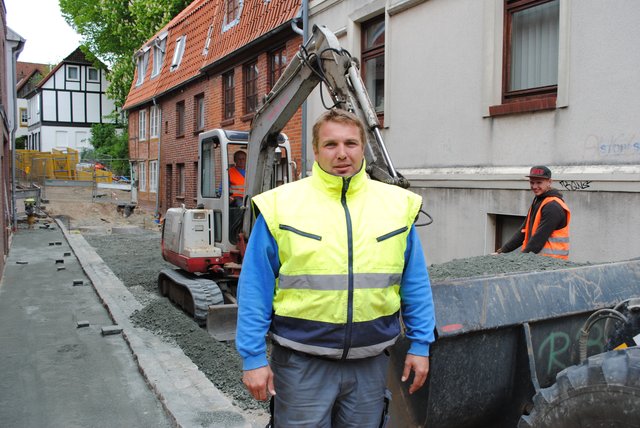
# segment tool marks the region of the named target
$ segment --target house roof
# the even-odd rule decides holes
[[[36,87],[39,88],[43,86],[55,72],[59,69],[65,64],[93,65],[93,62],[87,59],[85,55],[79,46],[59,63],[40,81]],[[98,64],[105,67],[99,60],[97,60]]]
[[[49,65],[37,63],[23,62],[18,61],[16,64],[16,76],[17,80],[16,91],[19,92],[26,83],[30,80],[32,76],[38,72],[43,76],[47,75],[49,69]]]
[[[136,71],[132,85],[123,109],[127,110],[146,103],[192,80],[199,79],[210,66],[274,30],[282,27],[296,17],[300,8],[301,0],[244,0],[239,19],[236,24],[224,30],[225,9],[226,1],[212,0],[195,0],[142,46],[138,53],[149,50],[150,54],[143,83],[137,86],[138,75]],[[166,36],[166,42],[164,59],[159,74],[151,78],[153,59],[153,48],[155,40]],[[170,67],[176,46],[176,39],[186,35],[186,46],[181,63],[175,70],[171,71]],[[208,50],[204,47],[211,26],[211,38]]]

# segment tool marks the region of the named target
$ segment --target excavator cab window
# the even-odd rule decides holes
[[[218,138],[213,138],[202,141],[201,150],[201,193],[204,198],[220,198],[222,185],[221,176],[222,164],[221,166],[220,144]]]
[[[243,201],[245,193],[245,180],[247,153],[247,144],[239,144],[229,143],[227,146],[227,158],[229,185],[229,241],[233,244],[237,244],[237,237],[242,227],[243,217]]]

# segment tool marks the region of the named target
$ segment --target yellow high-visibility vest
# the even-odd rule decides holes
[[[277,244],[281,264],[276,284],[273,306],[274,312],[270,333],[274,341],[292,349],[329,358],[362,358],[377,355],[396,341],[399,334],[400,285],[404,268],[408,233],[419,212],[422,201],[420,196],[405,189],[368,179],[363,167],[357,174],[348,179],[327,174],[314,162],[313,176],[271,190],[253,198],[254,207],[262,214],[271,233]]]

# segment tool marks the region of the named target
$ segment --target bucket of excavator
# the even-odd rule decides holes
[[[222,304],[220,305],[210,305],[208,309],[207,322],[207,331],[216,341],[230,341],[235,339],[236,323],[238,308],[237,304]]]

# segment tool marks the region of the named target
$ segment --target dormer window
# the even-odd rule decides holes
[[[176,40],[176,43],[173,57],[171,67],[171,71],[177,69],[181,62],[185,48],[186,42],[186,35],[183,35]]]
[[[75,81],[79,81],[80,77],[79,76],[80,71],[79,70],[79,66],[73,65],[68,65],[66,70],[67,72],[67,80]]]
[[[240,15],[242,11],[243,5],[243,0],[225,0],[225,17],[222,32],[224,32],[228,30],[234,26],[239,22]]]
[[[154,40],[153,59],[153,63],[151,76],[152,78],[159,74],[164,60],[165,55],[166,39],[166,33],[162,36],[161,36]]]
[[[137,80],[136,84],[139,85],[143,83],[146,72],[148,61],[149,53],[148,49],[142,53],[138,56],[137,63]]]
[[[202,54],[203,56],[207,56],[208,54],[210,44],[212,36],[213,30],[213,24],[209,26],[209,27],[205,44]]]

